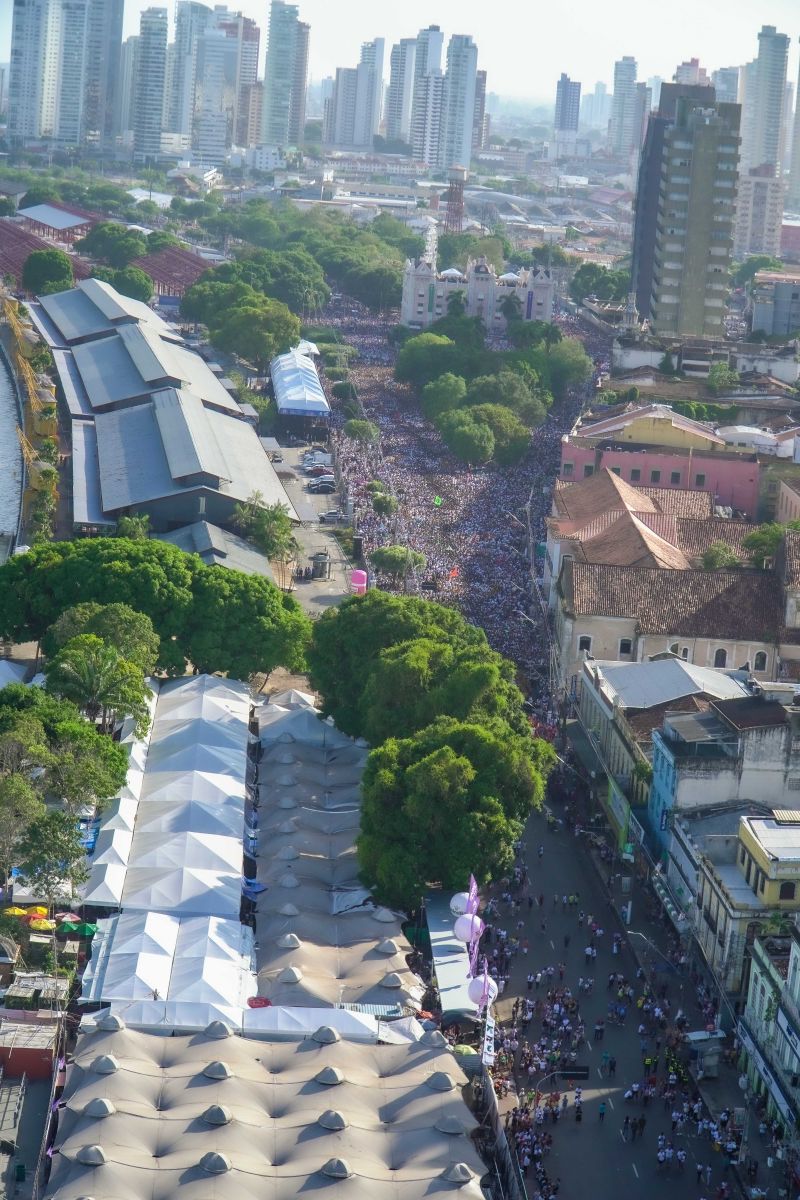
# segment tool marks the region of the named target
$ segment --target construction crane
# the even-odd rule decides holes
[[[43,407],[43,402],[39,396],[36,376],[30,363],[23,353],[23,347],[25,340],[25,333],[19,319],[18,313],[13,302],[7,299],[3,304],[3,312],[13,334],[16,345],[15,364],[19,375],[24,385],[29,405],[33,412],[40,412]]]
[[[38,455],[35,449],[26,436],[22,428],[17,425],[17,437],[19,442],[26,467],[30,468],[33,463],[38,460]]]

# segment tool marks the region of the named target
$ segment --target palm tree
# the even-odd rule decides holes
[[[99,719],[101,731],[110,733],[118,716],[130,715],[135,718],[138,730],[146,731],[149,718],[143,672],[132,663],[121,657],[115,648],[94,635],[84,634],[70,640],[52,660],[46,670],[46,687],[48,691],[73,702],[84,712],[90,722],[97,724]]]
[[[502,299],[499,305],[499,310],[508,323],[520,319],[522,310],[521,300],[515,291],[509,291]]]

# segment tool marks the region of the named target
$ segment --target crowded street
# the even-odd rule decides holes
[[[758,1197],[773,1132],[751,1111],[742,1125],[741,1095],[732,1061],[700,1092],[688,1069],[683,1034],[716,1026],[718,1000],[689,966],[684,952],[647,889],[637,887],[635,918],[626,930],[619,875],[610,879],[596,848],[605,842],[591,834],[585,783],[566,758],[550,782],[546,813],[531,816],[512,878],[492,894],[482,949],[499,989],[495,1089],[528,1196],[541,1200],[594,1194],[610,1200],[624,1187],[643,1186],[656,1197],[692,1195],[705,1200],[726,1200],[746,1177],[750,1196]],[[351,303],[328,319],[359,352],[351,372],[365,416],[380,427],[379,442],[371,447],[342,436],[343,414],[336,410],[333,435],[338,464],[354,508],[354,527],[364,540],[364,552],[393,542],[424,553],[427,565],[398,585],[460,609],[469,620],[483,628],[492,647],[515,661],[537,728],[554,738],[557,721],[548,683],[549,633],[538,584],[542,568],[534,547],[543,541],[559,461],[560,437],[571,427],[593,384],[554,408],[532,436],[528,456],[516,467],[471,469],[453,459],[421,412],[412,387],[395,382],[386,325]],[[580,337],[593,360],[607,366],[609,346],[568,317],[560,318],[563,334]],[[373,478],[383,481],[399,499],[398,512],[387,518],[374,514],[367,485]]]
[[[456,605],[470,621],[484,629],[491,646],[515,662],[539,718],[548,724],[552,718],[548,695],[549,640],[538,595],[533,592],[528,546],[542,542],[559,460],[561,435],[570,428],[587,393],[575,394],[552,410],[544,424],[533,431],[528,455],[515,467],[469,468],[449,454],[434,426],[422,416],[412,387],[393,378],[394,353],[387,340],[387,325],[351,303],[345,310],[326,318],[359,353],[350,373],[366,416],[380,427],[380,442],[373,447],[344,438],[340,431],[345,419],[340,408],[335,409],[333,434],[338,464],[354,508],[354,529],[363,536],[365,555],[378,546],[398,542],[424,554],[427,566],[404,581],[406,587],[443,603]],[[367,484],[376,478],[387,484],[399,500],[399,511],[388,518],[374,514]],[[587,352],[594,358],[607,358],[608,346],[597,337],[584,336]],[[570,318],[563,318],[565,336],[578,332]]]

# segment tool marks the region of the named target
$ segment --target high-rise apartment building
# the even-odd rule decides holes
[[[714,87],[717,103],[739,103],[739,73],[741,69],[737,66],[716,69],[712,74],[712,86]]]
[[[151,7],[143,11],[140,18],[140,29],[137,49],[132,120],[135,158],[141,162],[158,157],[161,147],[161,137],[164,126],[164,108],[167,61],[168,17],[167,8]]]
[[[299,144],[302,140],[305,122],[305,101],[308,65],[309,26],[299,20],[299,8],[279,0],[271,0],[264,84],[264,103],[261,134],[263,143],[282,146]]]
[[[479,69],[476,76],[475,104],[473,123],[472,151],[473,155],[483,149],[487,139],[486,97],[487,91],[487,72]]]
[[[778,256],[780,249],[784,192],[784,180],[775,176],[773,168],[768,164],[739,175],[734,230],[733,257],[740,260],[750,255],[763,254]]]
[[[653,327],[659,334],[722,337],[732,245],[739,145],[740,106],[728,104],[706,105],[679,96],[674,123],[665,128],[650,310]]]
[[[673,78],[674,83],[708,87],[712,85],[706,70],[700,64],[698,58],[693,58],[678,65]]]
[[[640,100],[637,94],[637,63],[634,57],[626,56],[616,62],[614,68],[614,84],[609,131],[609,149],[612,154],[627,158],[640,142],[641,132]]]
[[[433,25],[420,31],[416,39],[411,117],[411,143],[414,157],[426,162],[435,163],[438,146],[441,95],[442,61],[444,36],[439,26]]]
[[[169,131],[190,136],[193,130],[199,42],[205,31],[212,24],[213,12],[207,5],[191,0],[178,0],[176,11],[175,38],[170,48],[170,74],[167,92],[167,124]]]
[[[332,96],[325,104],[323,128],[323,140],[327,145],[345,149],[371,150],[380,123],[383,80],[384,39],[378,39],[362,44],[360,62],[356,68],[337,68]]]
[[[438,165],[446,170],[455,165],[460,165],[468,168],[471,160],[475,105],[478,50],[470,35],[453,34],[448,44],[446,72],[442,92],[442,107],[440,131]]]
[[[124,0],[90,0],[87,20],[83,99],[83,129],[82,140],[100,147],[110,144],[116,131],[114,123],[119,82]]]
[[[651,104],[653,109],[657,109],[659,105],[661,88],[664,81],[661,76],[656,75],[647,78],[646,85],[651,94]]]
[[[649,320],[662,167],[666,131],[675,121],[678,98],[683,97],[688,100],[708,105],[714,104],[714,90],[708,87],[670,83],[662,83],[658,108],[649,118],[640,160],[635,201],[632,258],[632,287],[639,316]]]
[[[611,98],[608,93],[605,83],[597,81],[593,92],[584,94],[581,107],[581,120],[589,129],[600,129],[607,132],[611,109]]]
[[[796,92],[796,104],[794,116],[791,156],[791,168],[785,200],[787,209],[793,213],[800,213],[800,72]]]
[[[557,83],[556,94],[554,127],[556,131],[577,132],[579,124],[581,88],[581,83],[577,81],[572,81],[567,74],[562,73]]]
[[[124,41],[121,51],[118,84],[117,88],[114,121],[115,130],[127,143],[132,135],[133,115],[135,100],[136,68],[139,40],[138,36],[131,36]]]
[[[386,101],[385,116],[386,138],[391,141],[409,142],[411,133],[411,118],[417,38],[404,38],[393,46],[390,55],[390,75]]]
[[[780,175],[789,38],[774,27],[764,25],[758,36],[759,50],[757,59],[745,69],[743,97],[741,168],[743,174],[760,167],[769,166],[775,175]]]
[[[114,89],[119,68],[122,8],[121,0],[14,0],[9,88],[8,130],[13,144],[45,140],[76,147],[86,140],[98,145],[110,139],[113,131]]]

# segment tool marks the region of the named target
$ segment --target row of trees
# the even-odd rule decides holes
[[[502,875],[513,862],[513,845],[532,806],[540,804],[546,776],[554,757],[548,744],[532,740],[520,693],[513,681],[514,666],[490,649],[482,631],[468,624],[455,610],[412,597],[395,597],[374,589],[364,597],[347,599],[338,609],[329,611],[315,624],[309,656],[312,681],[324,696],[324,708],[345,732],[366,737],[373,745],[364,776],[359,859],[365,879],[389,903],[410,908],[431,880],[451,888],[458,888],[472,870],[482,882]]]
[[[555,395],[560,398],[570,386],[588,377],[592,366],[579,341],[562,338],[559,331],[545,322],[524,322],[518,319],[516,297],[508,296],[506,314],[510,337],[518,343],[512,352],[499,352],[486,348],[483,322],[465,315],[460,292],[450,297],[447,316],[434,324],[429,332],[403,339],[394,369],[397,379],[414,383],[421,391],[421,408],[438,428],[446,444],[460,460],[477,465],[493,459],[503,466],[518,462],[526,453],[530,440],[530,430],[543,422]]]
[[[201,671],[224,672],[240,679],[281,666],[303,670],[311,624],[294,599],[263,577],[247,575],[224,567],[206,567],[197,556],[186,554],[165,542],[118,537],[45,544],[13,558],[0,568],[0,634],[15,641],[41,640],[64,611],[83,603],[124,604],[149,618],[159,641],[155,666],[169,674],[182,674],[189,664]]]

